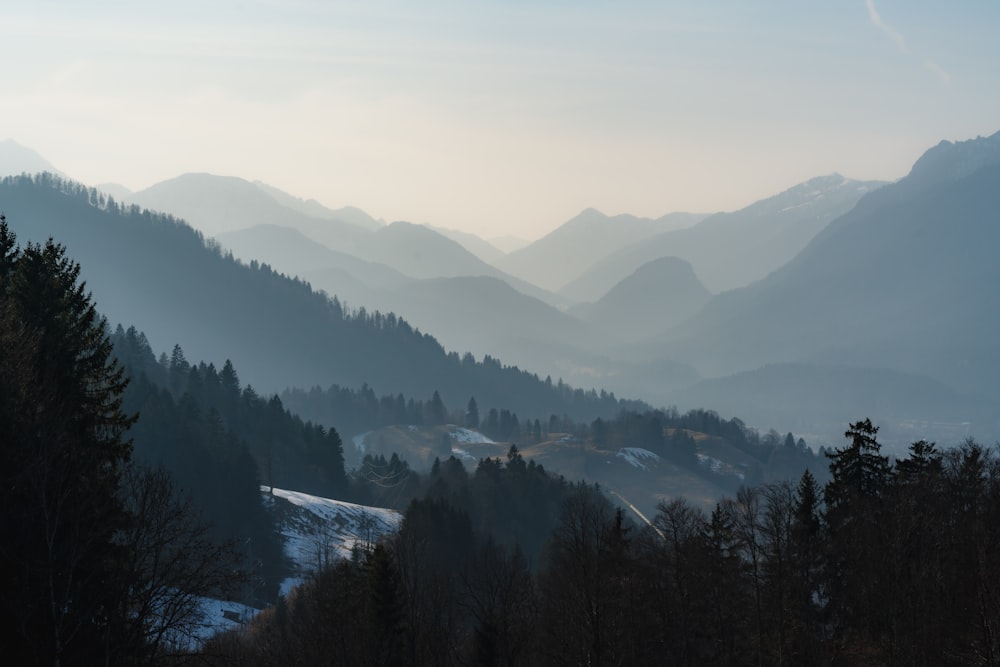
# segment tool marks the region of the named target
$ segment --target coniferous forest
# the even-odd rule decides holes
[[[369,664],[392,665],[678,664],[998,664],[1000,656],[1000,463],[994,450],[970,439],[945,451],[923,440],[912,443],[908,456],[892,460],[881,452],[877,427],[868,418],[848,425],[843,445],[825,452],[827,468],[820,480],[807,468],[798,480],[743,485],[708,511],[679,496],[663,500],[647,524],[611,504],[599,486],[564,479],[523,456],[513,444],[504,458],[482,458],[472,472],[454,457],[438,458],[428,473],[416,474],[401,458],[366,457],[361,470],[347,474],[338,431],[305,421],[288,411],[277,396],[263,397],[241,383],[233,364],[190,363],[179,346],[157,359],[141,331],[119,326],[113,334],[79,279],[80,269],[57,243],[20,245],[0,217],[0,407],[5,483],[2,601],[4,645],[34,664],[133,664],[183,660],[212,664]],[[406,509],[397,533],[356,548],[351,558],[327,564],[284,597],[275,592],[286,567],[273,521],[260,504],[259,484],[264,479],[294,488]],[[781,448],[801,454],[809,448],[789,434],[783,444],[705,411],[688,413],[636,412],[574,428],[596,440],[639,441],[683,463],[694,449],[689,436],[664,440],[665,427],[723,434],[749,454],[765,461]],[[221,634],[202,645],[178,645],[175,638],[197,623],[196,596],[236,597],[265,609],[240,629]],[[446,412],[437,395],[426,404],[389,397],[383,402],[441,420]],[[388,497],[366,472],[375,468],[406,480]]]
[[[865,2],[438,2],[336,1],[142,2],[1,2],[0,195],[0,640],[4,665],[59,667],[453,667],[1000,667],[1000,78],[1000,3]]]
[[[797,482],[742,488],[707,514],[680,497],[662,503],[650,525],[636,525],[592,487],[565,485],[554,527],[537,559],[528,558],[520,545],[498,543],[464,506],[475,484],[515,485],[531,473],[514,452],[506,463],[488,464],[469,479],[442,466],[426,499],[411,502],[398,535],[370,551],[321,571],[277,606],[261,614],[245,631],[216,638],[207,652],[223,663],[270,664],[294,655],[303,664],[373,664],[610,665],[997,664],[1000,611],[1000,461],[993,450],[970,440],[944,453],[923,440],[912,444],[910,455],[891,464],[880,452],[876,426],[865,420],[850,425],[844,446],[829,453],[831,480],[822,487],[808,471]]]
[[[211,528],[163,469],[135,466],[129,432],[137,417],[125,409],[123,395],[127,382],[124,369],[116,362],[107,329],[79,278],[80,269],[54,241],[20,247],[0,214],[0,436],[5,499],[2,515],[2,643],[14,659],[25,664],[135,664],[151,661],[168,651],[168,637],[191,629],[196,596],[231,596],[244,577],[238,552],[225,541],[216,539]]]

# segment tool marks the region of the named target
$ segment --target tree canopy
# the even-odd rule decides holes
[[[116,532],[128,524],[128,514],[118,493],[119,476],[130,455],[130,442],[123,436],[134,419],[122,410],[123,371],[114,361],[107,330],[79,276],[79,266],[66,257],[64,248],[52,241],[19,249],[4,217],[0,216],[0,407],[0,467],[5,495],[0,530],[4,537],[0,553],[0,625],[5,648],[39,663],[86,662],[109,654],[121,639],[124,618],[116,618],[113,580],[123,554],[115,539]]]

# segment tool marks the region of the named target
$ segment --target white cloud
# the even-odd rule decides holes
[[[942,82],[946,84],[950,83],[951,77],[948,71],[936,63],[930,60],[925,60],[925,67],[939,78]]]
[[[873,0],[866,0],[866,4],[871,24],[885,33],[895,42],[900,53],[905,54],[909,53],[904,37],[896,30],[884,22],[877,10]],[[924,67],[936,77],[944,84],[949,84],[951,79],[950,73],[934,61],[928,59],[924,61]]]
[[[867,9],[872,25],[886,33],[896,44],[901,54],[907,54],[907,48],[904,37],[897,31],[883,21],[874,4],[874,0],[866,0]]]

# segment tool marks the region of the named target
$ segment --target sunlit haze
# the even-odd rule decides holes
[[[0,10],[0,42],[3,52],[0,134],[36,150],[69,176],[92,185],[111,181],[136,190],[192,170],[260,180],[332,207],[354,205],[385,221],[402,219],[497,236],[539,237],[587,207],[654,217],[673,211],[732,210],[817,175],[836,171],[855,179],[901,178],[923,150],[943,139],[964,139],[1000,130],[1000,5],[992,1],[955,3],[876,0],[828,3],[368,2],[289,1],[57,2],[6,2]]]

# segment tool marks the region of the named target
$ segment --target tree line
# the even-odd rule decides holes
[[[186,651],[197,621],[200,596],[229,594],[243,577],[237,551],[217,540],[163,471],[135,466],[128,432],[136,418],[124,407],[125,371],[115,360],[107,328],[79,277],[80,267],[66,257],[65,249],[51,241],[21,247],[0,213],[0,471],[4,493],[0,524],[0,637],[10,655],[23,664],[76,665],[103,664],[143,664],[180,650]]]
[[[730,492],[735,492],[740,483],[754,485],[773,480],[795,479],[805,468],[822,477],[826,478],[822,451],[814,452],[802,438],[796,439],[790,431],[783,436],[773,429],[762,435],[738,418],[725,419],[712,410],[693,409],[681,414],[675,407],[661,410],[623,410],[613,419],[597,418],[588,425],[563,424],[572,432],[604,448],[642,447],[671,462],[695,472]],[[750,462],[743,465],[739,476],[718,473],[700,460],[696,438],[724,443],[746,455]]]
[[[592,487],[566,484],[540,558],[535,563],[516,542],[500,542],[462,503],[461,493],[430,493],[410,504],[399,533],[371,550],[322,571],[243,630],[216,638],[210,650],[217,659],[265,665],[277,657],[306,664],[676,665],[823,664],[997,665],[1000,660],[1000,464],[995,451],[970,440],[943,453],[925,440],[912,444],[909,457],[892,462],[880,453],[876,426],[864,419],[849,426],[846,445],[829,453],[830,481],[821,486],[807,470],[796,485],[789,482],[743,487],[707,514],[681,497],[662,502],[650,525],[636,525]],[[514,452],[507,463],[495,462],[505,476],[521,465]]]
[[[151,459],[185,459],[177,463],[198,466],[205,457],[230,451],[230,458],[246,457],[259,469],[262,482],[268,485],[294,489],[327,497],[340,497],[346,490],[342,440],[337,430],[305,421],[287,409],[277,395],[259,395],[250,384],[243,385],[232,362],[227,359],[220,370],[212,363],[189,363],[180,345],[175,345],[169,357],[165,354],[156,358],[144,334],[129,326],[127,330],[120,326],[111,337],[115,352],[132,381],[123,394],[126,405],[143,416],[135,431],[138,452]],[[171,425],[186,421],[204,422],[209,432],[203,437],[179,438]],[[181,455],[174,451],[177,442],[185,439],[205,442],[203,455]]]
[[[305,281],[280,274],[261,262],[243,263],[182,221],[174,217],[118,203],[97,191],[51,174],[0,178],[0,200],[20,224],[21,236],[37,241],[41,230],[56,237],[84,267],[84,276],[111,321],[133,323],[155,340],[184,341],[189,354],[196,349],[198,358],[220,360],[230,358],[259,391],[268,393],[290,387],[310,387],[321,381],[352,387],[371,386],[381,394],[429,397],[436,389],[445,402],[458,407],[474,394],[482,404],[535,416],[567,414],[580,421],[613,416],[620,408],[639,405],[598,391],[578,389],[504,363],[488,355],[478,360],[472,354],[446,351],[433,336],[423,333],[395,314],[348,308],[334,295],[316,292]],[[307,420],[353,434],[347,427],[351,415],[302,409],[282,396],[284,404]]]
[[[411,476],[400,459],[372,460],[355,488],[392,489],[397,479],[410,502],[399,534],[323,571],[240,633],[219,637],[200,658],[263,664],[275,661],[364,664],[813,664],[997,664],[1000,660],[1000,464],[994,451],[971,440],[945,453],[923,440],[912,444],[909,457],[893,462],[881,454],[875,426],[865,419],[850,426],[845,447],[829,453],[829,481],[822,485],[808,470],[799,482],[744,486],[707,514],[681,498],[663,502],[650,525],[636,525],[592,487],[556,478],[512,447],[505,459],[484,459],[471,474],[454,458],[439,460],[426,477]],[[247,582],[246,553],[220,541],[218,530],[203,522],[163,469],[137,467],[136,461],[173,466],[194,501],[259,507],[258,474],[293,474],[324,489],[344,483],[339,434],[293,416],[277,397],[264,398],[241,384],[232,365],[190,364],[179,347],[157,360],[137,330],[109,331],[63,247],[51,241],[21,248],[0,214],[0,468],[6,496],[0,519],[0,635],[9,651],[29,664],[137,664],[186,651],[200,595],[230,595]],[[669,411],[609,418],[602,438],[664,438],[670,429],[702,429],[724,435],[763,463],[777,452],[804,450],[793,436],[764,435],[705,411],[678,415]]]

